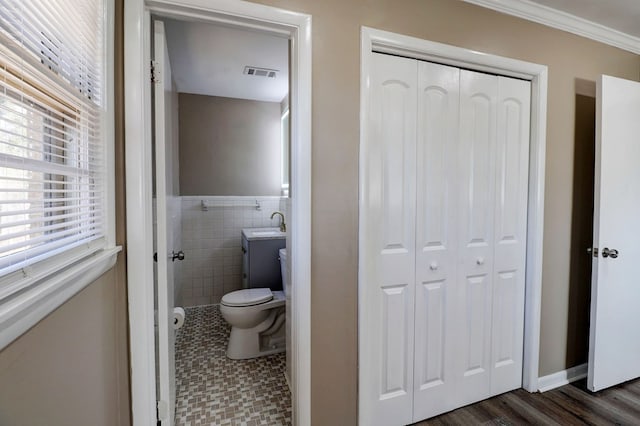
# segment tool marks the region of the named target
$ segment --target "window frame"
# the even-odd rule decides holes
[[[290,168],[291,145],[290,109],[288,105],[281,114],[280,120],[281,138],[281,196],[289,197],[290,191],[290,175],[291,177]]]
[[[114,62],[115,12],[114,0],[105,0],[103,9],[105,59],[103,63],[104,86],[103,105],[104,109],[101,119],[105,161],[105,183],[102,203],[103,209],[104,237],[85,243],[1,277],[0,278],[0,351],[48,315],[101,276],[115,265],[120,247],[116,245],[115,222],[115,100]]]

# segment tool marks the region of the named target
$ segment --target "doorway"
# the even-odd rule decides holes
[[[216,23],[287,37],[291,40],[291,143],[291,242],[292,318],[292,388],[293,422],[299,424],[308,424],[310,417],[310,206],[311,176],[310,172],[311,96],[311,16],[250,3],[218,1],[147,2],[135,0],[125,3],[125,69],[127,210],[128,248],[128,277],[133,423],[143,425],[156,422],[156,408],[164,407],[164,401],[156,402],[154,339],[154,315],[152,197],[151,95],[149,81],[151,14],[166,18]]]
[[[171,257],[157,256],[158,367],[159,379],[158,400],[167,402],[168,412],[160,421],[170,425],[174,414],[176,425],[189,424],[194,418],[212,424],[268,421],[275,424],[291,423],[290,373],[291,369],[291,295],[287,270],[286,223],[290,218],[290,201],[283,176],[288,176],[288,153],[289,127],[281,124],[289,109],[289,38],[214,24],[170,19],[151,15],[154,34],[152,39],[154,150],[154,217],[157,253],[171,253]],[[250,296],[252,291],[262,291],[269,300],[238,308],[241,318],[225,316],[230,298]],[[251,320],[257,323],[249,343],[256,343],[260,350],[239,345],[232,328],[242,324],[242,331]],[[180,327],[175,331],[171,320],[175,308]],[[252,236],[257,231],[272,233],[259,239]],[[249,309],[262,308],[254,321]]]
[[[359,307],[360,421],[370,424],[385,404],[394,399],[406,402],[402,407],[394,407],[404,414],[405,423],[413,420],[413,394],[420,390],[410,374],[413,357],[383,370],[376,357],[371,355],[384,350],[371,335],[371,331],[367,328],[371,322],[371,311],[366,304],[371,302],[366,286],[371,284],[366,277],[371,277],[377,264],[368,255],[370,243],[368,239],[370,222],[365,203],[368,196],[374,194],[369,187],[370,174],[365,163],[371,151],[383,149],[371,142],[375,137],[376,122],[371,109],[375,101],[370,89],[374,67],[375,55],[380,53],[427,61],[448,66],[520,79],[531,83],[531,118],[527,189],[526,258],[524,324],[524,352],[522,360],[522,387],[532,392],[538,390],[538,366],[543,216],[546,97],[546,67],[540,65],[494,56],[364,27],[362,31],[361,72],[361,144],[360,191]],[[399,280],[397,285],[386,289],[390,305],[384,305],[382,309],[389,313],[403,303],[412,304],[413,300],[405,300],[408,294],[403,296]],[[376,382],[376,377],[391,386],[385,395],[381,386],[370,386]],[[402,337],[396,336],[396,331],[386,327],[384,336],[393,336],[394,341],[401,342]],[[395,221],[389,225],[396,231],[408,221]],[[400,247],[393,246],[387,252],[401,254]],[[429,264],[431,270],[438,270],[439,264]],[[484,265],[485,258],[476,260],[478,265]],[[388,88],[388,97],[398,96]],[[410,276],[408,282],[411,287],[414,281]],[[399,112],[394,119],[401,120]],[[380,185],[379,179],[371,184]],[[395,413],[396,422],[401,417]],[[409,193],[413,194],[413,189],[409,187]],[[402,315],[395,318],[400,322]],[[384,359],[391,359],[391,353]],[[409,123],[408,129],[415,127]],[[407,320],[412,325],[413,318]],[[375,202],[382,202],[377,197]]]
[[[574,158],[571,234],[569,295],[569,310],[568,317],[570,321],[567,331],[567,342],[566,365],[577,366],[586,373],[586,365],[588,358],[589,325],[590,321],[589,315],[592,274],[592,257],[589,249],[593,247],[595,167],[596,127],[596,83],[578,79],[575,84]]]

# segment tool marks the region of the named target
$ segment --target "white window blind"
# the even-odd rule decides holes
[[[0,277],[66,251],[91,251],[101,247],[104,232],[105,187],[106,183],[104,130],[105,110],[103,102],[105,42],[104,31],[104,0],[0,0]]]

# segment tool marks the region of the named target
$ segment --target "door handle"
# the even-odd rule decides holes
[[[615,259],[617,258],[619,254],[618,250],[614,249],[610,249],[606,247],[602,250],[602,257],[612,257],[610,258]]]
[[[185,257],[184,253],[181,249],[178,253],[175,253],[173,250],[171,253],[169,256],[169,257],[174,263],[176,259],[183,261]],[[158,260],[157,252],[155,252],[153,256],[154,262],[157,262]]]
[[[176,253],[173,251],[172,250],[171,257],[172,262],[175,262],[176,258],[177,259],[181,261],[184,260],[185,256],[183,251],[181,250]]]

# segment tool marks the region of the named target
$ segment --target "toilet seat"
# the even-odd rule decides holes
[[[221,304],[231,307],[238,307],[259,305],[267,302],[273,299],[273,292],[268,288],[251,288],[249,289],[245,289],[234,291],[224,295],[221,301]]]

